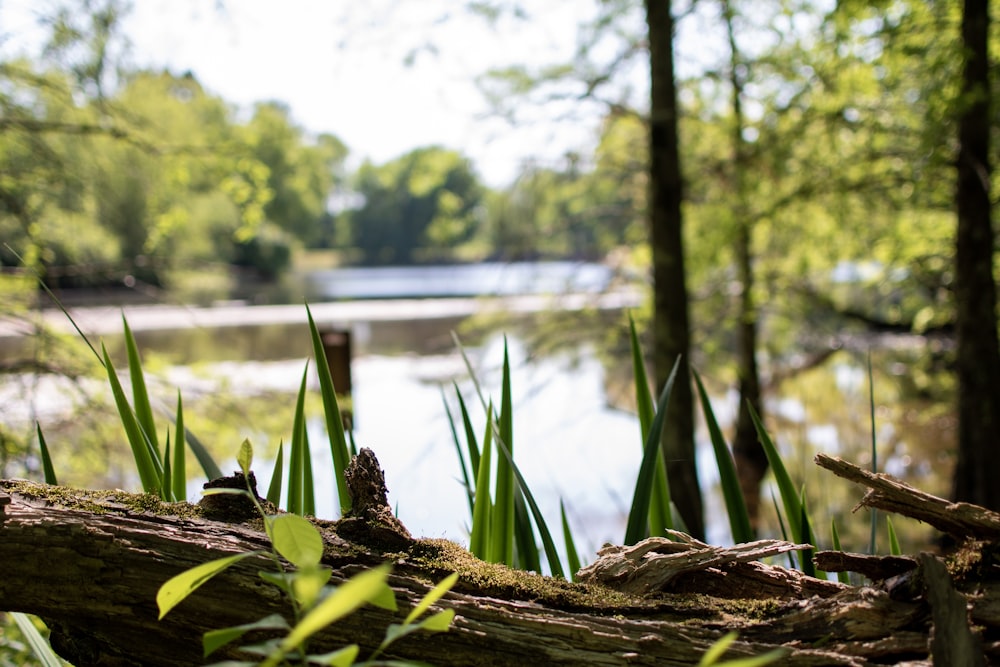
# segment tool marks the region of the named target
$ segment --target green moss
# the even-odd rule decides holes
[[[201,518],[203,514],[200,507],[185,502],[169,503],[161,501],[158,497],[148,494],[135,494],[122,491],[92,490],[82,490],[68,487],[47,485],[23,480],[0,482],[0,489],[28,498],[43,500],[56,507],[102,514],[149,514],[161,516],[175,516],[183,518]]]

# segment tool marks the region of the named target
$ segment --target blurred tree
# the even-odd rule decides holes
[[[1000,488],[993,476],[1000,467],[1000,352],[997,335],[996,288],[994,273],[995,239],[992,223],[991,178],[992,174],[990,150],[992,123],[989,41],[990,16],[988,0],[964,0],[961,23],[963,58],[961,93],[957,106],[958,133],[957,184],[955,198],[958,220],[956,241],[955,274],[958,398],[958,454],[954,478],[954,498],[1000,511]]]
[[[674,38],[674,20],[670,0],[646,0],[650,71],[649,144],[649,196],[647,213],[649,222],[654,292],[653,355],[657,387],[663,386],[672,367],[678,363],[678,374],[667,410],[663,433],[664,456],[673,500],[690,534],[703,539],[705,534],[701,494],[698,481],[695,454],[693,397],[690,378],[690,333],[682,224],[683,179],[681,171],[678,129],[678,109],[673,50]]]
[[[365,163],[356,174],[355,190],[363,199],[363,204],[348,215],[352,245],[359,250],[363,263],[388,265],[454,260],[456,247],[473,238],[480,224],[483,189],[468,160],[456,152],[436,147],[414,149],[405,155],[381,166]]]

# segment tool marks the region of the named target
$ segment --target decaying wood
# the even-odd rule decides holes
[[[920,520],[961,541],[971,537],[978,539],[993,541],[1000,539],[1000,514],[972,504],[961,502],[954,502],[917,490],[885,473],[871,473],[837,457],[831,457],[822,453],[815,456],[816,464],[839,476],[867,487],[868,491],[859,503],[858,507],[866,506],[881,509]]]
[[[459,583],[435,607],[455,609],[454,625],[447,633],[410,635],[394,646],[395,656],[440,665],[693,665],[722,634],[734,629],[741,635],[726,657],[757,655],[781,646],[788,651],[781,665],[929,664],[931,633],[939,613],[967,600],[977,632],[970,635],[991,661],[1000,660],[1000,577],[992,576],[992,557],[984,550],[980,564],[962,569],[948,561],[949,608],[927,592],[943,582],[938,571],[926,582],[924,571],[944,563],[936,557],[924,556],[916,568],[874,585],[849,587],[750,560],[802,546],[769,541],[720,549],[674,534],[680,544],[656,539],[627,548],[608,547],[588,570],[590,583],[574,584],[479,562],[457,545],[440,540],[403,540],[391,543],[365,537],[362,522],[381,536],[377,506],[373,521],[365,509],[347,532],[336,522],[316,521],[326,544],[323,562],[332,569],[335,584],[378,562],[393,561],[392,585],[401,609],[397,614],[368,606],[319,633],[310,648],[319,652],[358,642],[364,655],[380,643],[386,627],[406,614],[434,583],[453,570],[460,573]],[[155,592],[170,576],[211,559],[268,546],[258,522],[235,523],[206,519],[200,507],[161,503],[148,496],[74,491],[21,482],[0,481],[0,558],[6,569],[0,580],[0,608],[37,613],[50,624],[54,646],[77,665],[204,665],[199,639],[206,630],[254,621],[268,614],[289,611],[275,588],[262,582],[256,571],[272,567],[265,557],[249,557],[207,584],[158,622]],[[904,576],[908,584],[886,585]],[[236,656],[222,652],[211,660]]]

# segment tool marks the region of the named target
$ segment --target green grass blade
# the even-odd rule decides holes
[[[518,486],[517,492],[522,495],[526,502],[537,527],[550,568],[552,576],[565,577],[555,544],[540,509],[519,469],[514,462],[505,443],[497,438],[496,447],[501,456],[497,458],[505,458],[510,467]],[[532,547],[537,551],[532,542]]]
[[[512,426],[512,402],[509,357],[505,339],[500,411],[497,421],[497,449],[505,449],[509,456],[498,456],[494,498],[494,519],[493,528],[494,548],[500,562],[513,566],[515,523],[515,494],[516,490],[512,468],[513,457]]]
[[[898,556],[902,555],[902,551],[898,539],[897,535],[890,516],[886,516],[886,524],[888,535],[890,555],[894,556]]]
[[[210,454],[207,449],[190,429],[185,428],[184,432],[186,442],[198,461],[204,473],[209,480],[217,479],[223,477],[221,470]]]
[[[152,409],[141,364],[141,360],[136,342],[126,319],[123,313],[122,318],[130,379],[132,385],[133,403],[136,419],[146,435],[147,440],[150,444],[152,455],[162,462]]]
[[[159,462],[154,459],[151,453],[152,449],[131,407],[128,402],[111,360],[103,343],[102,350],[105,366],[121,421],[131,448],[143,489],[147,493],[159,495],[161,491],[161,484],[162,468]]]
[[[571,581],[576,581],[576,574],[581,568],[581,564],[576,546],[563,501],[560,498],[560,511],[564,540],[567,556],[567,562],[569,567],[570,577]]]
[[[651,392],[647,373],[633,318],[629,313],[630,339],[637,408],[640,424],[641,438],[640,445],[644,447],[655,417],[653,396]],[[650,534],[665,535],[665,529],[672,528],[672,516],[670,502],[669,486],[664,458],[661,447],[656,460],[649,516]]]
[[[736,544],[753,541],[754,535],[733,458],[716,419],[709,399],[699,374],[695,371],[693,373],[720,475],[720,483],[723,493],[733,539]]]
[[[462,447],[455,424],[455,419],[448,402],[442,385],[441,390],[441,396],[448,424],[459,461],[462,478],[462,485],[465,490],[469,508],[470,518],[474,515],[474,490],[472,482],[476,474],[475,468],[473,468],[470,476],[469,468],[467,467]]]
[[[46,484],[57,485],[58,483],[47,444],[41,429],[40,424],[36,421],[36,431],[38,438],[40,450],[40,454],[43,467],[44,480]]]
[[[776,498],[772,492],[771,496],[772,504],[774,508],[779,525],[780,532],[784,541],[790,541],[790,537],[781,511]],[[794,569],[796,568],[796,564],[794,556],[794,552],[790,551],[787,554],[790,568]]]
[[[492,503],[490,495],[490,478],[491,472],[493,408],[490,404],[487,409],[487,424],[483,439],[482,455],[477,473],[470,539],[470,551],[480,559],[489,561],[493,558],[491,541],[492,531],[491,523],[492,515]]]
[[[282,490],[283,466],[283,442],[279,442],[279,449],[275,459],[274,467],[266,496],[266,499],[276,507],[280,505],[281,494]]]
[[[308,366],[308,361],[302,375],[302,377],[294,411],[289,468],[287,511],[296,514],[302,514],[304,509],[304,455],[305,428],[304,405],[307,382]]]
[[[839,535],[836,525],[835,519],[831,519],[831,532],[833,549],[836,551],[842,551]],[[848,572],[844,571],[837,572],[838,582],[845,584],[850,584],[850,576]]]
[[[178,391],[175,425],[175,436],[174,455],[172,469],[172,492],[175,500],[182,501],[186,499],[187,492],[186,487],[186,459],[185,430],[183,412],[183,405],[180,391]]]
[[[459,403],[460,411],[466,436],[466,441],[469,454],[469,458],[470,466],[473,476],[477,476],[480,456],[478,444],[474,428],[471,421],[470,415],[463,397],[457,385],[455,383],[454,386]]]
[[[802,542],[802,510],[798,493],[787,471],[773,442],[763,426],[759,416],[753,406],[748,404],[749,412],[758,435],[759,440],[764,450],[778,487],[792,539],[797,542]]]
[[[515,547],[513,561],[517,569],[541,573],[541,562],[534,532],[522,492],[516,488],[514,497],[515,501],[514,513],[515,517],[514,534]]]
[[[350,461],[350,457],[342,419],[326,355],[319,332],[308,307],[306,306],[316,365],[324,407],[324,412],[330,447],[334,465],[334,475],[336,482],[341,513],[346,513],[350,508],[351,502],[344,476],[344,472]]]
[[[171,449],[170,434],[168,430],[166,437],[163,464],[163,471],[161,479],[161,486],[160,497],[164,500],[169,502],[177,499],[173,495],[171,467]]]
[[[662,457],[661,437],[668,403],[680,364],[679,356],[669,376],[658,401],[656,413],[647,437],[626,529],[624,545],[633,545],[645,538],[648,534],[650,508],[655,470],[658,457]],[[672,524],[669,511],[665,518],[668,524],[664,527],[670,528]]]
[[[32,652],[43,667],[60,667],[64,664],[52,648],[48,640],[44,638],[28,615],[20,612],[9,612],[10,617],[14,620],[24,638],[30,647]]]
[[[801,533],[801,538],[800,543],[815,544],[816,540],[812,528],[808,511],[804,484],[800,492],[799,501],[799,505],[801,509],[800,519]],[[825,573],[816,570],[815,565],[813,561],[814,549],[808,549],[800,552],[800,560],[802,572],[809,576],[825,578]]]
[[[303,485],[302,489],[303,495],[303,515],[316,516],[316,507],[314,481],[309,439],[308,430],[304,427],[302,432],[303,440]]]

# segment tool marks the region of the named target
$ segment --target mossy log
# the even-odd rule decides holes
[[[456,544],[442,540],[369,540],[355,517],[345,535],[338,533],[338,522],[315,521],[325,539],[324,562],[333,569],[333,584],[387,559],[395,565],[390,580],[401,610],[396,614],[368,606],[321,632],[309,648],[322,651],[357,642],[365,655],[379,644],[389,623],[398,622],[435,582],[455,570],[460,582],[436,606],[457,611],[448,633],[410,635],[393,646],[394,657],[444,665],[693,665],[724,634],[734,629],[740,635],[725,657],[758,655],[782,646],[787,652],[782,665],[931,664],[954,664],[942,642],[933,642],[934,627],[948,618],[949,643],[1000,661],[995,635],[1000,628],[1000,589],[990,576],[995,568],[987,542],[967,542],[961,558],[887,561],[881,571],[876,559],[842,560],[839,564],[883,573],[887,578],[864,586],[845,586],[750,559],[797,547],[771,541],[720,549],[688,539],[681,545],[655,540],[628,548],[608,547],[588,570],[590,582],[574,584],[478,561]],[[206,518],[199,505],[161,503],[151,496],[74,490],[17,481],[0,481],[0,558],[6,570],[0,580],[0,609],[38,614],[50,625],[54,648],[75,665],[197,665],[238,655],[219,652],[206,661],[199,642],[204,631],[248,622],[289,610],[277,591],[256,575],[272,565],[263,557],[247,558],[202,587],[160,621],[154,597],[161,583],[180,572],[211,559],[268,546],[259,520],[237,523]],[[979,632],[970,632],[964,609]]]

